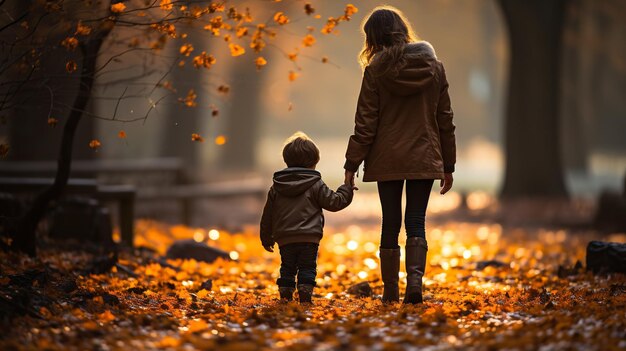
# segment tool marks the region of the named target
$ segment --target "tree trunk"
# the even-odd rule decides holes
[[[509,32],[510,51],[509,87],[505,123],[505,145],[506,167],[504,184],[501,191],[501,197],[506,198],[539,197],[567,197],[560,147],[559,118],[560,92],[560,70],[564,11],[567,0],[499,0]]]
[[[71,105],[79,88],[77,79],[65,71],[65,61],[74,53],[69,53],[64,47],[53,46],[45,51],[45,59],[41,60],[41,67],[28,78],[28,81],[45,80],[45,85],[48,89],[38,86],[36,90],[34,83],[24,85],[29,89],[24,89],[13,98],[18,104],[9,111],[8,128],[9,143],[12,149],[7,158],[14,161],[51,161],[57,158],[57,151],[49,145],[60,145],[62,131],[57,128],[50,127],[47,122],[48,116],[56,118],[63,122],[67,109],[60,106]],[[88,143],[94,136],[95,124],[92,118],[81,124],[76,133],[77,137],[81,141],[81,145],[74,150],[74,157],[80,159],[89,159],[94,158],[94,152],[87,147]],[[31,0],[14,0],[3,6],[14,12],[11,17],[16,18],[23,14],[28,13],[26,18],[33,22],[35,18],[44,16],[44,7],[36,4]],[[50,23],[46,18],[39,23],[41,32],[49,32],[48,42],[61,42],[65,35],[51,30],[58,23]],[[24,72],[10,72],[9,80],[17,81],[25,78]],[[9,29],[4,35],[7,42],[14,40],[15,32]]]
[[[75,134],[84,111],[89,101],[95,77],[98,54],[104,40],[111,31],[112,26],[101,29],[90,41],[81,46],[82,55],[80,89],[74,101],[72,110],[64,126],[58,160],[57,170],[54,183],[35,198],[32,206],[20,221],[17,232],[12,245],[14,249],[24,252],[32,256],[36,256],[36,231],[39,223],[43,217],[50,202],[56,200],[61,196],[66,185],[71,171],[72,149]]]
[[[583,106],[586,96],[580,94],[582,84],[582,56],[587,55],[589,50],[582,44],[582,16],[589,15],[582,12],[582,0],[572,0],[568,13],[568,17],[564,25],[564,36],[562,82],[561,122],[563,134],[563,151],[565,168],[583,174],[587,174],[589,170],[589,146]]]
[[[191,140],[192,133],[201,133],[201,122],[211,118],[211,112],[207,102],[209,93],[207,89],[203,89],[207,84],[202,84],[205,77],[191,64],[191,60],[186,60],[187,64],[183,67],[175,67],[171,74],[173,87],[177,90],[177,96],[184,97],[192,88],[198,96],[196,107],[185,107],[178,103],[173,103],[168,107],[167,126],[163,130],[161,140],[166,141],[161,143],[159,155],[180,158],[183,162],[184,178],[186,182],[192,182],[198,178],[200,166],[200,152],[203,144],[196,143]],[[188,34],[185,42],[190,44],[195,48],[192,56],[203,51],[207,51],[207,35],[198,28],[198,24],[190,23],[186,24],[180,23],[178,28]],[[174,57],[179,55],[179,46],[173,45],[170,49]]]
[[[260,98],[262,78],[252,62],[253,61],[246,56],[238,58],[233,68],[231,78],[233,82],[232,87],[232,104],[227,119],[226,133],[227,141],[222,150],[220,163],[224,169],[235,171],[252,171],[256,165],[256,148],[258,140],[258,136],[260,105]]]

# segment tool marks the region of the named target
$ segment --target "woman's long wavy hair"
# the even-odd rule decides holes
[[[369,16],[364,19],[362,26],[365,37],[364,45],[359,55],[359,62],[363,68],[371,63],[375,55],[377,63],[386,68],[384,73],[390,70],[397,71],[405,62],[403,54],[404,46],[419,39],[413,30],[410,23],[405,17],[401,11],[391,6],[379,6],[372,10]]]

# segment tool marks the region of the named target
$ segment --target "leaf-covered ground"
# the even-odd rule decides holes
[[[327,228],[318,263],[318,282],[313,305],[306,306],[278,301],[275,283],[279,262],[278,254],[264,253],[254,232],[232,234],[143,221],[139,223],[137,244],[154,249],[121,253],[118,265],[112,268],[106,257],[96,260],[88,253],[44,249],[36,260],[13,254],[1,253],[0,292],[2,296],[0,349],[52,350],[205,349],[233,350],[280,349],[434,350],[453,349],[538,349],[611,350],[626,349],[626,276],[595,277],[575,267],[576,259],[584,263],[585,245],[595,234],[540,230],[503,229],[498,225],[453,223],[429,226],[429,265],[425,282],[425,304],[418,306],[382,305],[378,298],[382,291],[376,254],[377,228],[350,227],[337,229]],[[193,261],[165,261],[158,258],[175,238],[203,240],[230,252],[237,260],[222,260],[209,264]],[[346,293],[349,286],[368,281],[374,292],[372,297],[360,298]],[[606,239],[624,241],[622,235]]]

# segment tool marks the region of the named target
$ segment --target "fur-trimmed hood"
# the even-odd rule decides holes
[[[435,78],[435,74],[437,69],[437,57],[433,47],[429,42],[423,41],[414,43],[410,43],[405,46],[404,53],[406,63],[401,67],[397,71],[386,67],[382,67],[373,62],[372,69],[383,73],[379,77],[381,85],[395,95],[406,96],[415,94],[429,87]],[[378,74],[374,73],[375,77]]]

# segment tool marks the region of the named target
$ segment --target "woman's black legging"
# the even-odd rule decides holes
[[[402,219],[401,199],[405,180],[398,180],[396,181],[386,181],[378,182],[378,190],[382,208],[382,225],[381,248],[388,249],[394,249],[399,248],[398,240]],[[405,226],[407,237],[420,237],[425,239],[425,216],[430,194],[434,180],[429,179],[425,180],[406,180],[407,187],[406,192],[406,201]]]

